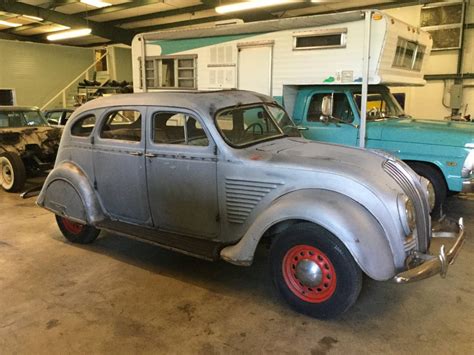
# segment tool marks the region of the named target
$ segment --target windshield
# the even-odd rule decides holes
[[[389,91],[381,90],[377,92],[369,92],[367,102],[367,120],[375,120],[389,118],[399,118],[406,117],[403,110],[398,103],[392,94]],[[360,113],[361,101],[361,94],[357,92],[354,96],[355,102],[357,103]]]
[[[300,136],[296,127],[284,110],[276,105],[259,104],[254,105],[238,106],[222,110],[216,114],[216,124],[223,138],[231,145],[237,147],[242,147],[251,145],[271,139],[279,138],[287,136]]]
[[[0,111],[0,128],[9,128],[26,127],[30,127],[47,126],[47,124],[41,115],[39,111],[35,111]]]

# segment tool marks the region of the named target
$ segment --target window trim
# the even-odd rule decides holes
[[[301,32],[293,33],[293,51],[306,50],[331,49],[334,48],[345,48],[347,44],[347,28],[339,28],[337,29],[333,29],[317,30]],[[297,47],[297,42],[298,38],[311,37],[318,37],[331,36],[333,35],[340,35],[340,45],[309,46],[303,47]]]
[[[145,71],[141,67],[143,64],[142,58],[140,56],[138,59],[140,67],[140,73],[145,72],[145,77],[141,74],[140,88],[143,88],[143,80],[152,80],[146,77],[146,63],[146,62],[151,61],[153,62],[153,68],[154,78],[153,76],[154,85],[152,86],[146,85],[147,91],[148,89],[161,90],[198,90],[197,64],[197,60],[198,56],[195,54],[191,54],[187,55],[176,55],[154,56],[146,56],[144,66],[145,64]],[[162,63],[160,62],[164,59],[174,59],[174,70],[175,86],[161,86],[160,73],[161,73]],[[179,69],[193,69],[193,78],[181,78],[181,80],[193,80],[193,87],[187,87],[179,86],[179,82],[180,78],[178,77]],[[193,67],[178,67],[178,61],[183,59],[193,59]]]

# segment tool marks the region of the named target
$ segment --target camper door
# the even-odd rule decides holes
[[[244,90],[249,90],[272,96],[271,87],[272,57],[273,41],[266,41],[264,42],[257,42],[243,43],[238,45],[238,88]]]

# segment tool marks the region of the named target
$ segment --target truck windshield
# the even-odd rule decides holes
[[[47,126],[47,124],[41,115],[39,111],[32,110],[30,111],[20,111],[12,110],[10,111],[0,111],[0,128],[9,128],[26,127],[30,127]]]
[[[283,109],[276,105],[260,104],[255,105],[237,106],[219,111],[216,116],[216,124],[222,136],[231,146],[238,147],[243,147],[259,143],[267,140],[289,136],[300,136],[296,127]]]
[[[367,120],[376,120],[388,118],[402,118],[406,117],[403,110],[398,103],[394,97],[389,91],[384,90],[370,91],[368,95],[367,106]],[[354,94],[354,99],[358,106],[360,114],[361,102],[361,94],[359,93]]]

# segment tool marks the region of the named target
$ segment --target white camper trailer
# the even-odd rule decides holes
[[[140,34],[135,37],[132,44],[134,87],[135,92],[180,89],[192,90],[247,89],[270,95],[281,101],[285,88],[304,85],[329,85],[362,83],[364,74],[364,58],[369,54],[367,84],[406,85],[424,85],[423,70],[431,50],[432,40],[429,34],[379,11],[353,11],[344,13],[311,16],[247,23],[239,23],[193,29],[160,31]],[[371,21],[364,20],[368,13]],[[369,33],[370,41],[365,40]]]

